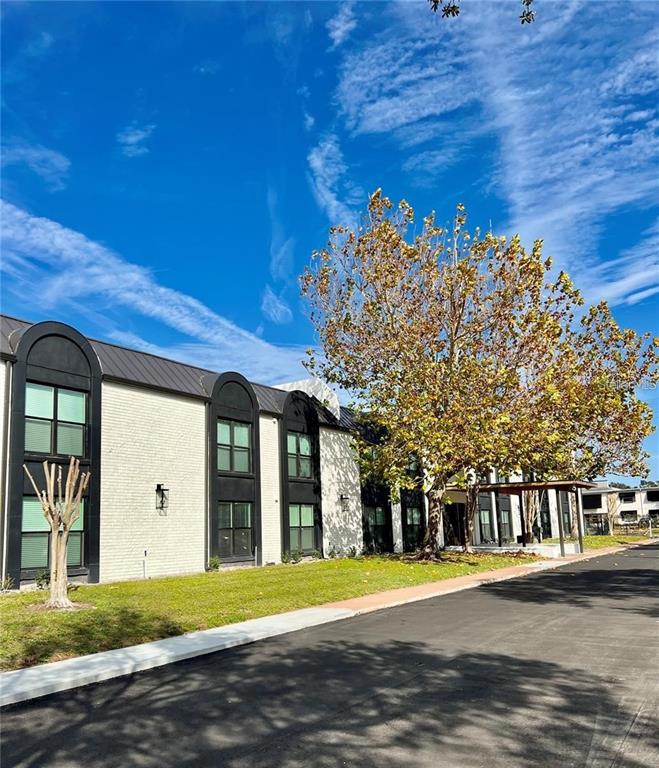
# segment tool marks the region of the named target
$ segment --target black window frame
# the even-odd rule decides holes
[[[479,494],[478,501],[479,534],[481,544],[485,544],[496,543],[496,539],[494,535],[493,513],[491,501],[488,494]],[[484,530],[483,516],[486,512],[489,519],[487,526],[489,529],[489,536],[487,536]],[[480,497],[485,497],[487,500],[487,505],[485,504],[485,500]]]
[[[310,502],[289,502],[287,512],[288,517],[287,521],[288,531],[289,550],[291,553],[298,552],[305,554],[310,554],[318,550],[316,529],[317,505]],[[302,529],[312,531],[312,548],[302,548]],[[302,525],[302,507],[311,507],[312,511],[312,525]],[[298,507],[298,515],[299,523],[296,525],[291,525],[290,518],[291,507]],[[298,531],[298,539],[300,546],[295,548],[292,544],[291,531],[294,529]]]
[[[633,491],[618,491],[618,498],[620,503],[635,503],[636,499],[636,493]]]
[[[314,460],[315,450],[314,439],[312,435],[305,432],[301,432],[288,429],[286,435],[287,458],[286,463],[288,478],[298,481],[314,481]],[[300,451],[300,437],[306,438],[309,442],[309,454],[302,454]],[[301,457],[309,462],[309,475],[304,475],[300,474]],[[288,443],[290,436],[295,436],[296,444],[296,453],[289,452]],[[290,474],[290,459],[295,459],[296,474]]]
[[[236,500],[234,501],[222,500],[217,501],[217,523],[214,533],[214,542],[213,553],[219,557],[221,561],[240,561],[251,560],[254,555],[255,540],[254,525],[254,503],[251,501],[244,501]],[[235,517],[234,508],[238,504],[246,504],[249,508],[249,518],[250,524],[248,527],[242,526],[237,526],[233,525]],[[236,553],[236,532],[243,532],[249,530],[249,552],[244,552]],[[220,507],[227,504],[230,505],[231,521],[231,527],[225,527],[221,526],[221,518]],[[223,531],[230,531],[231,549],[231,554],[222,553],[221,548],[221,539]]]
[[[387,508],[382,504],[363,504],[363,514],[368,530],[368,534],[371,548],[380,552],[388,551],[389,530]],[[382,523],[377,523],[378,511],[382,512]],[[374,516],[374,521],[371,520],[371,511]]]
[[[34,531],[24,531],[21,524],[21,560],[20,565],[22,573],[37,573],[42,570],[50,571],[51,545],[50,547],[52,530]],[[85,545],[87,522],[87,496],[81,499],[82,505],[83,522],[81,530],[70,530],[67,545],[67,569],[81,569],[86,567],[85,549]],[[47,537],[46,560],[46,564],[41,566],[24,566],[22,559],[22,544],[24,537],[32,538],[42,536]],[[68,563],[69,548],[72,536],[80,538],[80,558],[78,563]],[[24,493],[22,498],[36,499],[37,498],[34,494]]]
[[[216,421],[216,452],[217,470],[218,474],[226,474],[244,476],[249,476],[253,474],[253,457],[252,453],[254,440],[253,439],[253,423],[225,417],[219,416]],[[235,446],[234,435],[236,425],[247,428],[249,439],[249,444],[247,448],[248,466],[248,470],[239,470],[235,469],[235,453],[245,451],[244,446]],[[219,443],[219,423],[229,424],[230,430],[230,444]],[[228,448],[230,457],[230,469],[226,469],[220,468],[220,448]]]
[[[23,443],[25,457],[68,457],[72,455],[81,460],[89,460],[89,431],[90,413],[89,392],[85,390],[62,386],[26,378],[25,387],[25,396],[27,401],[27,388],[30,383],[42,387],[47,387],[53,390],[53,418],[49,419],[42,417],[31,416],[25,413],[24,418]],[[73,392],[84,395],[85,409],[84,423],[74,422],[58,419],[59,401],[58,395],[60,391]],[[80,455],[57,452],[58,428],[59,424],[82,427],[83,431],[83,451]],[[28,421],[50,423],[50,452],[42,452],[29,449],[25,446],[25,432]]]

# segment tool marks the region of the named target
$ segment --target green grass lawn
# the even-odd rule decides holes
[[[0,669],[8,670],[131,645],[189,632],[396,588],[416,585],[523,563],[529,559],[504,555],[445,553],[445,562],[438,564],[406,563],[393,556],[350,559],[322,560],[298,564],[215,572],[190,576],[77,587],[70,593],[73,601],[91,606],[74,612],[38,610],[48,595],[41,590],[0,596]]]
[[[623,534],[621,535],[588,535],[584,536],[584,546],[585,550],[589,550],[603,548],[625,544],[631,544],[647,540],[649,536],[636,534],[628,535]],[[559,539],[557,538],[543,540],[543,543],[550,543],[559,544]]]

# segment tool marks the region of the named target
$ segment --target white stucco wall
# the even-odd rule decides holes
[[[166,394],[121,384],[103,382],[102,388],[100,551],[100,580],[105,581],[149,577],[203,571],[206,563],[204,536],[206,513],[206,405],[201,401],[171,394]],[[160,512],[156,508],[156,483],[163,483],[169,490],[169,508]]]
[[[279,421],[276,417],[261,415],[260,420],[260,453],[261,475],[261,492],[262,560],[263,564],[281,562],[281,502]]]
[[[323,551],[326,556],[333,548],[338,552],[345,553],[353,546],[360,552],[363,547],[363,535],[360,478],[353,438],[349,433],[320,427],[321,498],[323,526]],[[349,497],[342,503],[341,495]]]
[[[7,427],[6,420],[9,416],[8,410],[12,407],[9,400],[6,409],[5,405],[6,385],[10,377],[7,367],[11,364],[4,361],[0,361],[0,474],[0,503],[2,506],[2,510],[5,528],[3,532],[2,538],[5,548],[7,539],[6,532],[8,504],[7,489],[7,479],[8,475],[6,465],[7,455],[5,451],[5,431]],[[0,560],[3,564],[1,577],[4,578],[5,574],[4,569],[6,562],[6,551],[0,552]]]

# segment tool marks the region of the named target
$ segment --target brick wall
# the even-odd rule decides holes
[[[155,392],[126,385],[104,382],[102,394],[100,546],[100,580],[105,581],[146,577],[204,571],[206,560],[204,541],[206,506],[206,452],[205,403],[190,398]],[[169,509],[160,512],[156,509],[156,483],[163,483],[169,490]]]
[[[354,547],[360,552],[363,547],[363,537],[360,480],[354,445],[352,436],[347,433],[320,427],[320,456],[322,493],[323,549],[326,557],[333,547],[338,552],[344,553]],[[341,495],[348,496],[347,500],[341,503]]]
[[[263,549],[262,560],[264,564],[281,562],[281,503],[279,426],[279,420],[271,416],[261,415],[260,420],[260,451],[261,473],[261,507],[262,545]]]

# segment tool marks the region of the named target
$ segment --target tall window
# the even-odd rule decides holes
[[[87,393],[37,383],[27,382],[25,404],[25,452],[69,456],[85,456],[86,450]]]
[[[479,512],[480,538],[482,544],[490,543],[494,541],[492,519],[491,500],[489,494],[479,494],[478,502]]]
[[[251,472],[251,424],[221,419],[217,426],[217,465],[219,471],[246,473]]]
[[[572,528],[572,520],[567,492],[563,491],[559,491],[559,500],[560,512],[562,516],[563,527],[565,535],[569,535]]]
[[[421,508],[417,506],[406,506],[405,545],[405,549],[415,549],[420,546],[424,533],[423,518]]]
[[[253,552],[252,541],[252,504],[248,502],[219,502],[218,515],[217,552],[220,557],[251,557]]]
[[[297,551],[306,552],[314,551],[315,547],[314,506],[310,504],[289,504],[289,513],[290,552],[295,552]]]
[[[312,477],[312,446],[311,437],[305,434],[289,431],[287,435],[288,473],[289,478],[297,478],[308,479]]]
[[[370,543],[373,548],[381,552],[386,550],[388,545],[386,508],[378,506],[374,507],[365,506],[364,511],[367,523]]]
[[[510,497],[502,494],[497,496],[499,534],[502,543],[508,543],[513,541],[513,533]]]
[[[636,495],[634,491],[629,492],[620,492],[618,495],[621,503],[635,503]]]
[[[25,570],[34,569],[49,569],[50,537],[50,527],[43,514],[41,505],[36,497],[24,496],[22,504],[21,568]],[[83,498],[80,515],[70,531],[67,552],[67,558],[68,566],[74,567],[83,565],[83,547],[85,502]]]

